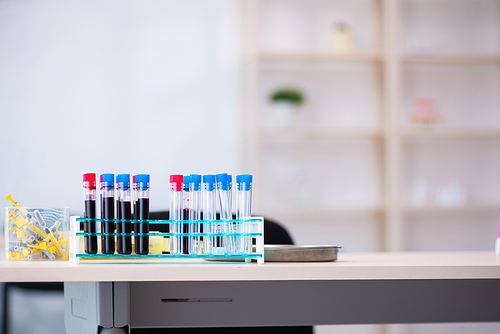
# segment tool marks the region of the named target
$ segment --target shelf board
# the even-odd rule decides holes
[[[296,216],[321,217],[329,218],[342,217],[365,215],[379,215],[384,214],[385,210],[384,206],[380,205],[368,206],[357,206],[339,207],[322,205],[314,206],[312,204],[308,206],[299,204],[300,205],[285,205],[261,206],[258,211],[267,216],[277,215]]]
[[[259,130],[259,136],[263,138],[321,138],[325,139],[330,138],[335,138],[380,137],[383,135],[383,131],[378,128],[352,128],[309,126],[291,126],[289,127],[261,127]]]
[[[488,213],[490,212],[497,213],[500,211],[500,205],[466,205],[462,206],[454,207],[430,206],[417,207],[413,206],[408,206],[404,208],[404,213],[412,215],[419,214],[465,214]]]
[[[326,217],[330,218],[335,217],[340,217],[362,215],[383,215],[386,211],[385,205],[363,206],[355,206],[341,207],[320,205],[316,207],[312,206],[300,205],[286,205],[260,206],[258,212],[268,216],[277,215],[297,216]],[[416,206],[407,206],[403,207],[403,213],[408,215],[431,214],[470,214],[493,213],[498,214],[500,211],[500,205],[467,205],[455,207],[434,206],[432,205],[420,207]]]
[[[450,54],[448,55],[435,55],[423,56],[402,55],[400,60],[404,63],[413,64],[440,64],[463,65],[500,65],[500,56],[490,55],[454,55]]]
[[[258,54],[259,61],[278,62],[284,62],[288,61],[293,62],[319,63],[330,62],[378,62],[382,61],[381,55],[377,53],[369,54],[338,54],[323,52],[265,52]]]
[[[442,127],[431,128],[428,130],[424,130],[416,128],[412,128],[408,127],[402,131],[402,136],[409,139],[439,138],[447,139],[445,138],[458,139],[462,138],[467,139],[474,139],[493,138],[500,137],[500,129],[459,128],[440,128]]]

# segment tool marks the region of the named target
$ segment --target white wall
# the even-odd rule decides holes
[[[169,174],[239,172],[239,132],[237,128],[239,113],[238,2],[229,0],[145,1],[112,1],[0,1],[0,198],[10,194],[24,206],[69,206],[72,213],[80,213],[82,205],[82,174],[86,172],[151,173],[152,210],[167,209]]]

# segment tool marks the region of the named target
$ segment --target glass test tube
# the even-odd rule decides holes
[[[189,218],[191,221],[189,224],[189,233],[193,234],[195,235],[190,236],[190,254],[195,254],[197,255],[202,254],[201,249],[201,238],[199,234],[201,233],[201,225],[200,221],[201,217],[200,205],[201,183],[201,175],[195,174],[191,174],[189,182],[189,206],[190,204]]]
[[[220,216],[221,220],[229,220],[232,218],[231,209],[231,205],[229,188],[229,184],[227,180],[227,174],[217,174],[216,177],[217,185],[217,189],[220,205]],[[220,249],[217,249],[217,252],[221,252],[229,254],[232,254],[232,249],[231,240],[230,236],[223,236],[221,242]],[[222,222],[222,233],[226,234],[229,233],[230,223],[228,222]]]
[[[131,254],[132,250],[132,238],[130,234],[132,233],[132,225],[131,221],[132,217],[130,185],[130,174],[121,174],[116,176],[117,190],[117,219],[121,219],[116,223],[117,233],[123,233],[129,235],[121,235],[117,236],[117,252],[120,254]]]
[[[252,190],[252,175],[244,174],[237,176],[237,219],[242,219],[251,218]],[[240,254],[248,254],[252,252],[252,238],[249,236],[244,236],[240,238],[239,237],[238,250]],[[240,233],[248,233],[252,232],[251,223],[239,223],[240,227],[243,226],[243,229],[240,228]]]
[[[203,252],[206,254],[213,254],[212,244],[215,244],[217,236],[212,238],[210,235],[216,231],[217,227],[212,221],[216,219],[216,208],[215,185],[215,175],[203,175],[202,200],[202,209],[203,219],[206,223],[203,223],[203,233],[207,234],[203,239]]]
[[[83,175],[84,204],[83,218],[96,218],[96,173],[88,173]],[[97,235],[84,236],[84,249],[85,253],[90,254],[96,254],[98,246],[97,243]],[[96,221],[84,221],[83,225],[85,233],[96,233]]]
[[[178,221],[182,220],[182,216],[183,208],[182,204],[183,194],[182,190],[183,176],[181,175],[170,175],[170,202],[169,219],[174,221]],[[170,232],[174,234],[170,239],[170,250],[171,254],[182,254],[181,247],[182,238],[176,234],[181,233],[182,229],[182,223],[176,222],[170,223]]]
[[[137,196],[136,198],[137,193],[136,191],[137,187],[135,178],[135,174],[133,177],[132,175],[132,197],[133,215],[133,219],[137,219],[136,216],[136,208]]]
[[[189,195],[189,188],[190,176],[183,176],[182,193],[182,220],[189,220],[190,215],[189,210],[190,210]],[[186,235],[181,237],[180,252],[182,254],[189,254],[190,246],[189,241],[189,237]],[[181,224],[181,233],[185,234],[189,233],[189,224],[186,222]]]
[[[226,180],[228,184],[229,198],[230,217],[231,220],[232,218],[232,211],[233,205],[232,207],[233,201],[232,183],[233,178],[232,175],[228,174],[227,173]]]
[[[106,254],[114,254],[115,250],[115,239],[114,234],[115,230],[114,213],[114,174],[107,173],[100,176],[100,180],[101,184],[100,188],[101,204],[101,219],[104,219],[101,223],[101,232],[105,234],[101,238],[101,253]]]
[[[239,233],[238,227],[239,229],[239,227],[236,222],[229,222],[228,225],[229,233],[234,234],[229,238],[229,253],[232,254],[237,254],[238,250],[238,239],[236,235],[234,235],[235,233]],[[233,193],[232,189],[233,179],[232,175],[228,174],[227,173],[226,179],[228,184],[229,200],[230,220],[234,219],[233,218],[232,210],[233,206]]]
[[[137,188],[136,177],[134,174],[132,177],[132,216],[135,221],[137,218]],[[133,244],[133,250],[135,254],[135,235],[132,242]],[[133,229],[135,232],[135,224],[134,222]]]
[[[146,174],[140,174],[135,176],[136,188],[136,202],[134,214],[135,218],[140,221],[135,222],[135,234],[139,234],[135,236],[135,253],[141,255],[147,255],[149,252],[149,222],[144,220],[149,220],[150,192],[150,175]]]

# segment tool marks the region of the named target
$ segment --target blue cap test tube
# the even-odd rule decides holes
[[[115,177],[114,174],[107,173],[100,176],[101,186],[100,184],[101,208],[101,219],[103,219],[101,223],[101,232],[104,234],[101,238],[101,253],[106,254],[114,254],[115,250],[115,243],[114,234],[115,230],[114,213],[114,181]]]
[[[229,222],[232,218],[230,183],[228,181],[228,177],[226,173],[216,175],[218,198],[219,196],[220,210],[221,220],[225,220],[228,222],[223,222],[222,225],[223,233],[227,234],[231,233],[231,223]],[[234,252],[232,244],[232,240],[231,236],[224,236],[222,239],[222,248],[217,250],[219,252],[223,251],[224,253],[231,254]]]
[[[182,240],[178,235],[182,230],[182,223],[178,222],[182,220],[183,204],[183,190],[182,192],[183,176],[181,175],[170,175],[170,204],[169,219],[173,221],[170,225],[170,231],[172,235],[170,239],[170,252],[175,255],[182,254],[181,245]]]
[[[203,233],[206,234],[203,240],[203,250],[204,254],[213,254],[212,246],[215,242],[217,237],[213,237],[209,236],[217,231],[217,223],[212,223],[216,218],[216,202],[215,191],[216,187],[215,182],[215,175],[203,175],[202,198],[202,208],[201,206],[204,221],[203,226]]]
[[[116,218],[120,220],[116,224],[117,234],[118,232],[117,241],[117,252],[120,254],[131,254],[132,250],[132,242],[131,237],[132,229],[132,225],[131,221],[132,217],[131,201],[130,180],[130,174],[121,174],[116,176],[117,200],[117,213]]]
[[[238,236],[235,234],[241,233],[239,224],[235,221],[228,223],[229,233],[233,234],[229,239],[229,246],[228,246],[230,254],[238,254]],[[227,173],[226,177],[226,181],[228,185],[229,198],[230,218],[228,219],[232,220],[233,218],[232,212],[233,206],[233,193],[232,188],[233,180],[233,176]]]
[[[190,221],[189,225],[190,241],[190,254],[194,254],[198,255],[202,253],[201,248],[202,247],[200,234],[201,232],[201,225],[200,221],[201,217],[200,205],[201,183],[201,175],[195,174],[191,174],[189,180],[189,203],[190,207],[189,216]]]
[[[244,219],[251,218],[252,190],[252,175],[247,174],[237,175],[237,219]],[[238,252],[244,254],[248,254],[252,252],[252,238],[249,236],[243,236],[239,238],[238,247]],[[252,231],[250,222],[244,223],[239,222],[245,227],[242,229],[240,229],[243,234],[248,234]]]
[[[147,255],[149,252],[149,225],[150,189],[150,174],[140,174],[135,176],[135,184],[136,200],[134,216],[139,221],[135,223],[135,252],[139,255]]]

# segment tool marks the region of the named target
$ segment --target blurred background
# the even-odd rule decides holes
[[[168,180],[169,174],[254,173],[254,212],[277,220],[287,228],[296,244],[341,244],[343,252],[400,251],[460,251],[493,250],[500,207],[500,0],[300,0],[70,1],[24,1],[0,0],[0,195],[10,195],[24,206],[71,207],[71,214],[82,214],[82,173],[151,173],[151,210],[168,210]],[[35,297],[17,292],[10,333],[62,333],[62,296],[47,294]],[[383,326],[318,326],[315,333],[499,333],[500,324],[423,324]]]

